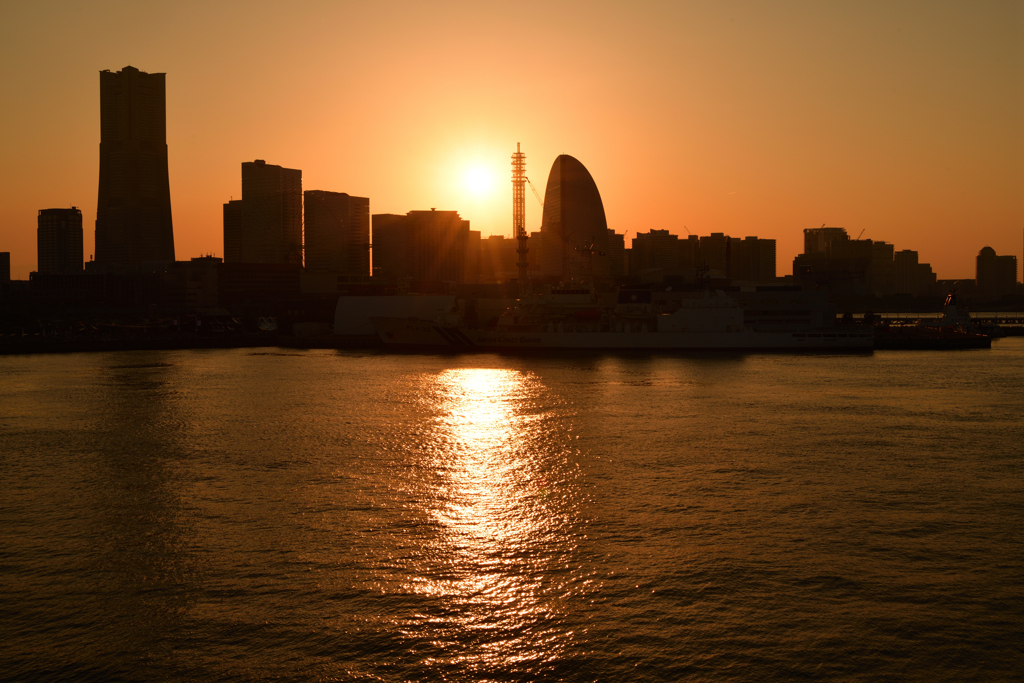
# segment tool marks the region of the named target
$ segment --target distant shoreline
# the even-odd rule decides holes
[[[382,348],[382,344],[377,336],[348,336],[326,335],[300,337],[271,333],[255,333],[242,335],[229,335],[120,338],[91,338],[48,337],[37,335],[0,339],[0,355],[15,355],[146,350],[188,350],[274,347],[300,349],[365,349]]]

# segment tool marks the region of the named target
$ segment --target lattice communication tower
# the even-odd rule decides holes
[[[513,236],[518,242],[517,252],[518,256],[518,279],[521,292],[526,288],[528,279],[527,244],[528,236],[525,226],[525,187],[527,180],[525,162],[526,155],[520,151],[520,143],[517,143],[517,152],[512,155],[513,214]]]

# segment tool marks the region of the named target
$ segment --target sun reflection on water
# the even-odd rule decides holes
[[[433,444],[429,455],[441,472],[427,512],[438,531],[433,541],[435,547],[425,549],[425,569],[403,589],[442,601],[443,608],[432,614],[419,614],[408,625],[422,638],[424,623],[428,623],[436,662],[485,665],[549,661],[565,648],[573,635],[553,627],[576,578],[570,568],[572,547],[569,529],[578,520],[570,483],[574,476],[562,440],[549,434],[550,420],[538,407],[537,394],[542,388],[534,375],[506,369],[449,369],[434,377],[424,400],[433,402]]]

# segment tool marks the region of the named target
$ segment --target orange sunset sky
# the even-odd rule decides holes
[[[754,235],[778,240],[778,275],[789,274],[804,230],[825,224],[919,251],[941,278],[974,278],[974,257],[984,245],[1020,259],[1024,234],[1024,1],[988,1],[542,2],[51,2],[43,1],[0,6],[0,194],[0,251],[11,251],[12,277],[24,279],[35,268],[37,209],[75,205],[83,210],[86,260],[92,254],[98,178],[99,70],[132,67],[167,74],[167,135],[176,256],[180,261],[206,253],[222,255],[222,203],[240,196],[240,163],[258,158],[303,171],[303,187],[370,197],[371,214],[434,208],[458,211],[484,234],[511,234],[510,155],[521,141],[530,178],[541,193],[555,155],[569,153],[587,165],[601,191],[610,228],[630,236],[656,228],[676,233]],[[528,193],[527,226],[539,229],[540,206]]]

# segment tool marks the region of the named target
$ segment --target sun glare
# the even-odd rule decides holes
[[[481,166],[476,166],[468,168],[464,175],[464,184],[467,190],[472,194],[476,196],[483,196],[488,195],[492,192],[494,184],[494,178],[492,173],[487,169]]]

